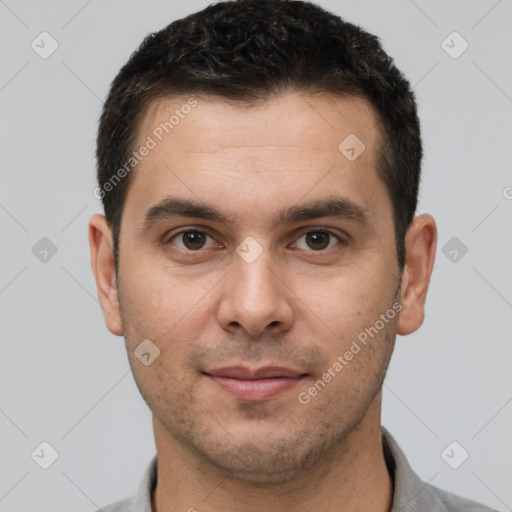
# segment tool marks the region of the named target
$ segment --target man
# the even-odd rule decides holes
[[[90,221],[91,260],[107,327],[113,334],[124,336],[131,368],[140,391],[151,410],[157,451],[135,497],[107,506],[106,511],[337,511],[483,511],[487,508],[419,481],[390,434],[380,426],[382,386],[396,337],[414,332],[421,325],[436,245],[436,225],[431,215],[415,216],[422,152],[415,100],[407,82],[373,36],[312,4],[292,1],[248,0],[216,3],[147,37],[114,80],[101,119],[98,137],[98,197],[102,198],[106,216],[96,215]]]

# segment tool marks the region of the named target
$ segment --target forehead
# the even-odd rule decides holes
[[[221,98],[206,96],[163,98],[150,104],[141,120],[137,135],[137,147],[143,147],[151,138],[152,148],[136,166],[124,207],[130,209],[135,196],[142,216],[142,207],[149,208],[167,195],[200,200],[204,203],[230,208],[239,213],[250,200],[251,206],[273,216],[272,204],[278,210],[308,194],[308,200],[331,194],[336,189],[343,196],[354,198],[365,210],[385,188],[376,173],[376,149],[380,140],[378,116],[370,103],[361,97],[323,94],[311,95],[289,93],[276,96],[258,105],[227,102]]]
[[[185,96],[158,99],[150,103],[137,130],[138,139],[141,143],[146,136],[157,130],[156,136],[165,138],[164,143],[179,146],[182,151],[199,152],[218,151],[224,147],[273,146],[330,151],[351,133],[356,134],[370,151],[379,137],[379,117],[371,103],[361,96],[347,95],[343,96],[324,93],[312,95],[290,92],[277,95],[257,104],[230,101],[214,96]]]

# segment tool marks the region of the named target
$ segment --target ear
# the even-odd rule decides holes
[[[91,264],[95,278],[98,294],[99,301],[103,311],[107,328],[114,334],[120,336],[124,333],[122,326],[119,304],[113,253],[113,244],[112,233],[105,216],[98,214],[92,217],[89,222],[89,240],[91,255]]]
[[[401,299],[402,309],[398,320],[397,331],[399,335],[407,335],[417,330],[424,321],[424,308],[426,297],[434,262],[437,242],[437,230],[435,221],[429,214],[423,214],[415,218],[408,229],[406,237],[406,256],[404,270],[401,283]]]

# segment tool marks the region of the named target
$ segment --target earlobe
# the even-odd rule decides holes
[[[95,279],[98,293],[98,298],[103,311],[107,328],[114,334],[120,336],[124,334],[122,326],[119,304],[114,261],[112,233],[109,225],[104,215],[93,215],[89,222],[89,239],[91,258],[91,264]]]
[[[402,307],[396,332],[401,335],[407,335],[417,330],[422,324],[424,317],[424,307],[434,262],[437,240],[437,229],[434,219],[428,214],[416,216],[408,230],[406,238],[406,257],[401,286],[401,299]]]

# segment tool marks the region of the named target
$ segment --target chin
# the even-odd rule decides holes
[[[303,430],[299,432],[287,432],[287,437],[275,438],[270,444],[268,432],[258,434],[254,432],[246,431],[243,439],[222,436],[215,441],[211,436],[206,444],[204,438],[195,446],[196,452],[206,461],[231,479],[253,485],[260,484],[267,487],[271,484],[280,485],[299,480],[302,474],[306,475],[315,465],[324,464],[326,460],[326,453],[331,452],[333,438],[321,439],[313,433]]]

